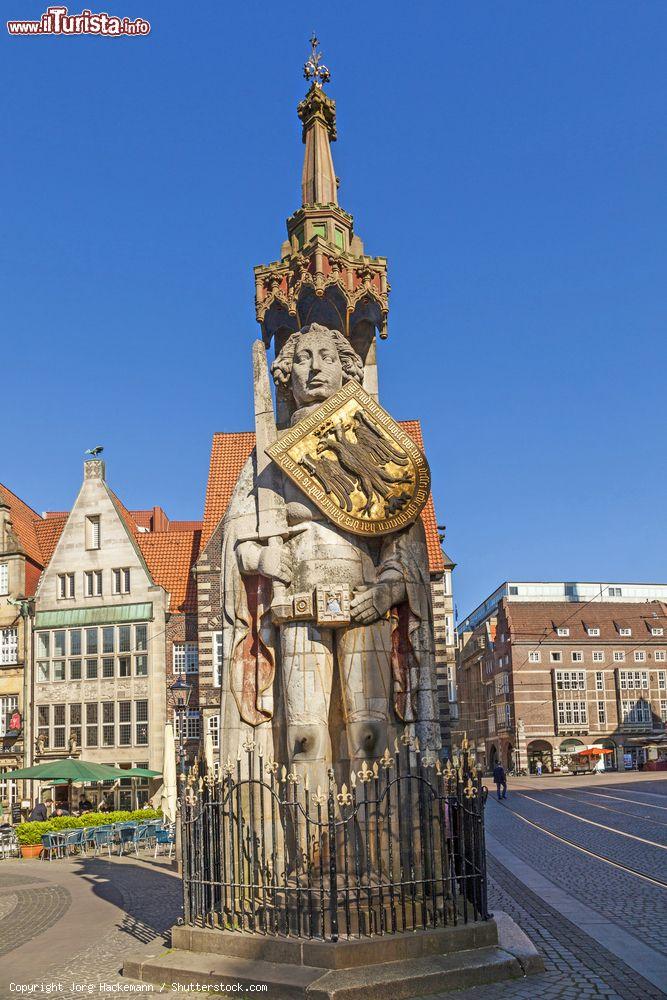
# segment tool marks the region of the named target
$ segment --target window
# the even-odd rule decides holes
[[[215,632],[213,635],[213,685],[217,687],[221,686],[222,678],[223,653],[222,632]]]
[[[58,574],[58,597],[61,599],[69,599],[75,597],[75,578],[73,573]]]
[[[92,680],[93,679],[97,679],[98,675],[98,663],[97,659],[86,659],[86,679]]]
[[[147,625],[137,625],[135,628],[135,651],[145,652],[147,649]]]
[[[86,745],[89,747],[98,747],[98,703],[86,703]]]
[[[562,701],[558,700],[558,721],[560,726],[579,725],[587,725],[586,701]]]
[[[608,587],[608,597],[622,597],[622,588],[618,587]]]
[[[85,596],[90,597],[97,597],[102,595],[102,571],[96,570],[94,571],[88,571],[84,573],[85,592]]]
[[[80,656],[82,652],[81,643],[81,629],[75,629],[69,631],[69,651],[71,656]]]
[[[131,677],[131,665],[132,661],[130,656],[120,656],[118,659],[118,677]]]
[[[519,591],[518,586],[514,585],[510,585],[508,589],[509,596],[518,596]]]
[[[666,651],[664,650],[656,650],[654,655],[656,662],[664,662],[667,660]]]
[[[114,746],[115,742],[115,702],[108,701],[102,703],[102,746]]]
[[[85,630],[86,652],[89,655],[98,653],[98,632],[97,628],[88,628]]]
[[[115,631],[113,626],[107,626],[102,629],[102,652],[105,654],[113,653],[115,648],[114,637]]]
[[[558,636],[561,637],[568,637],[569,635],[569,628],[565,627],[558,627],[556,630]]]
[[[131,626],[119,626],[118,631],[118,651],[122,653],[130,652],[131,648]]]
[[[59,657],[64,657],[66,654],[66,633],[63,631],[55,631],[53,634],[53,655]]]
[[[552,663],[558,663],[562,662],[562,652],[558,651],[550,651],[550,659]]]
[[[13,664],[17,663],[18,655],[18,632],[17,628],[4,628],[0,630],[0,664]]]
[[[131,701],[121,701],[118,703],[119,713],[118,740],[119,746],[127,746],[131,745],[131,733],[132,729],[131,722]]]
[[[148,745],[148,700],[135,701],[135,741],[136,745]]]
[[[100,515],[92,515],[86,517],[85,534],[87,549],[100,549]]]
[[[599,671],[595,673],[596,683],[596,690],[600,691],[604,691],[604,676],[603,672]]]
[[[645,662],[646,658],[646,653],[642,650],[635,650],[634,654],[634,658],[635,662]]]
[[[108,679],[114,677],[114,657],[103,657],[102,662],[102,677]]]
[[[529,652],[529,663],[541,663],[541,652],[538,650],[534,650]]]
[[[600,637],[600,631],[599,627],[587,627],[587,633],[589,637]]]
[[[619,634],[624,637],[631,637],[632,633],[632,629],[628,627],[620,627],[619,630]]]
[[[82,664],[81,659],[71,659],[69,663],[70,681],[77,681],[81,680],[82,674]]]
[[[148,659],[147,655],[143,654],[135,657],[135,675],[144,677],[148,675]]]
[[[130,569],[127,568],[112,569],[113,593],[116,594],[130,594]]]
[[[571,658],[572,662],[583,662],[583,651],[571,651]]]
[[[18,710],[18,695],[10,695],[8,696],[0,697],[0,734],[5,735],[10,734],[9,724],[12,714]]]
[[[82,718],[81,709],[82,707],[80,703],[74,703],[69,705],[69,737],[70,739],[74,738],[78,746],[81,747],[81,726]]]
[[[37,664],[37,683],[46,683],[49,681],[50,673],[50,666],[48,661],[39,661]]]
[[[52,660],[52,681],[65,681],[66,677],[66,660]]]
[[[43,740],[46,746],[48,747],[50,734],[50,705],[39,705],[37,712],[37,734],[38,738]]]
[[[6,778],[6,772],[12,768],[0,768],[0,801],[8,803],[9,807],[13,806],[18,800],[18,787],[16,779]]]
[[[659,637],[659,636],[663,636],[665,630],[661,627],[652,627],[651,630],[651,635]]]
[[[555,680],[557,690],[585,690],[585,671],[555,671]]]
[[[633,671],[622,670],[618,671],[619,683],[620,690],[629,690],[648,689],[649,685],[648,675],[648,671]]]
[[[658,687],[660,691],[667,690],[667,674],[663,669],[658,672]]]
[[[212,743],[214,748],[219,748],[220,719],[219,715],[209,716],[207,723],[208,727],[208,731],[212,738]]]
[[[663,722],[667,722],[667,700],[661,698],[660,703],[660,707],[661,719]]]
[[[606,710],[604,701],[597,701],[598,723],[600,725],[604,725],[606,722]]]
[[[625,651],[614,651],[613,658],[615,662],[624,662],[625,658]]]
[[[622,722],[625,724],[646,724],[651,722],[651,712],[649,702],[641,698],[635,701],[627,700],[622,700]]]
[[[604,651],[597,650],[592,652],[592,658],[593,662],[604,662],[605,657],[604,655]]]
[[[66,708],[65,704],[57,704],[53,706],[53,737],[52,746],[56,749],[62,749],[66,747],[65,730],[65,716]]]
[[[173,674],[192,673],[198,672],[198,648],[197,643],[191,642],[181,642],[173,644]]]
[[[48,658],[50,654],[50,633],[46,632],[37,633],[37,654],[38,658]]]
[[[0,563],[0,595],[7,595],[9,592],[9,582],[8,563]]]
[[[198,710],[187,710],[187,713],[174,711],[175,729],[174,728],[176,739],[181,739],[180,728],[180,723],[182,719],[184,724],[183,735],[183,739],[199,739],[200,735],[200,714]]]

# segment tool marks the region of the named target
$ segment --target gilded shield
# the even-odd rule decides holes
[[[344,530],[361,535],[390,533],[401,529],[416,520],[427,501],[430,489],[430,471],[425,457],[418,446],[379,404],[354,381],[350,381],[315,411],[283,434],[265,451],[279,467],[315,504],[329,519]]]

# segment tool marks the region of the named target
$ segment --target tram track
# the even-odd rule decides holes
[[[659,888],[667,890],[667,882],[616,861],[612,860],[604,855],[586,848],[567,838],[555,833],[539,823],[510,808],[503,800],[497,802],[513,816],[557,841],[578,851],[603,862],[618,870],[634,876]],[[516,795],[525,794],[516,791]],[[534,800],[539,804],[544,805],[538,800]]]
[[[584,789],[576,789],[577,794],[567,794],[567,792],[555,791],[551,793],[561,798],[565,798],[573,802],[577,802],[592,808],[600,809],[614,813],[625,817],[629,819],[637,819],[643,822],[649,822],[652,824],[667,827],[667,822],[655,819],[648,815],[642,815],[625,811],[590,801],[586,796],[590,794],[600,794],[589,792]],[[623,800],[619,799],[614,796],[607,796],[618,803],[631,800]],[[644,803],[636,803],[642,805]]]

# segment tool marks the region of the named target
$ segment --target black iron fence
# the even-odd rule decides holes
[[[444,767],[433,751],[423,751],[407,731],[383,757],[350,773],[350,783],[338,785],[331,769],[326,789],[309,787],[308,776],[289,771],[264,755],[252,740],[245,743],[234,762],[227,760],[216,774],[198,774],[196,769],[181,782],[180,811],[183,865],[185,923],[266,934],[335,940],[488,919],[484,823],[485,788],[466,752]]]

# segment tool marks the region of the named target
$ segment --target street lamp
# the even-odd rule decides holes
[[[178,718],[179,740],[179,770],[182,775],[185,771],[185,753],[184,738],[185,718],[189,702],[192,689],[192,685],[186,681],[184,677],[180,676],[170,686],[170,690],[173,696],[174,706]]]

